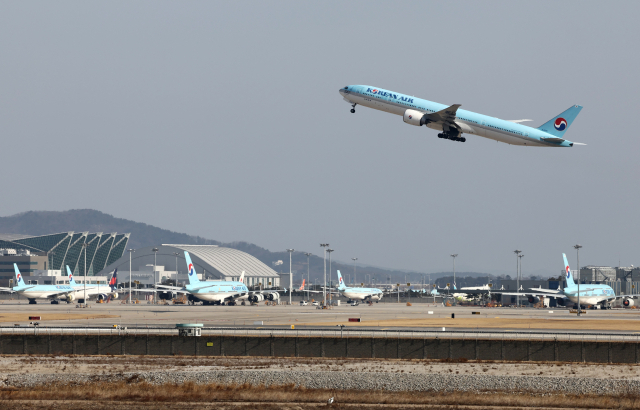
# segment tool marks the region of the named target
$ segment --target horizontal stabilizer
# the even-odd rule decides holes
[[[541,139],[546,142],[558,143],[559,144],[564,142],[565,140],[566,139],[555,137],[542,137]]]
[[[519,123],[523,122],[534,121],[531,119],[522,119],[518,120],[507,120],[510,122],[515,123]]]
[[[584,143],[573,142],[574,145],[581,145],[585,146],[588,144]]]

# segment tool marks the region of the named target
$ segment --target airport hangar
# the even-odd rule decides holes
[[[199,278],[203,280],[239,280],[241,273],[245,271],[245,283],[249,288],[256,287],[268,288],[280,286],[280,278],[277,272],[253,256],[239,250],[213,245],[165,244],[153,247],[147,247],[134,250],[130,256],[128,251],[122,257],[105,267],[103,274],[118,269],[118,283],[129,283],[129,268],[131,260],[131,280],[151,288],[156,283],[162,283],[174,279],[179,286],[188,283],[187,269],[184,252],[189,252],[191,258]]]

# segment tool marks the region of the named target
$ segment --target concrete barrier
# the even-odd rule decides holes
[[[220,336],[185,337],[156,335],[50,335],[6,334],[0,337],[0,354],[11,355],[156,355],[160,356],[177,355],[202,356],[309,357],[417,359],[470,360],[543,361],[617,363],[639,363],[638,342],[602,342],[580,341],[496,339],[355,337],[239,336]]]

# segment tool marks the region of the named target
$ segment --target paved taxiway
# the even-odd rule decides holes
[[[208,327],[236,327],[241,326],[256,327],[255,322],[261,322],[265,327],[294,325],[298,328],[311,327],[334,327],[340,324],[379,329],[446,329],[518,331],[527,330],[562,332],[640,333],[640,310],[631,309],[609,310],[590,310],[579,319],[567,309],[492,308],[432,305],[422,303],[411,306],[391,303],[353,306],[344,305],[328,310],[320,310],[313,306],[286,305],[268,306],[261,304],[254,306],[214,306],[162,305],[143,304],[131,305],[123,304],[118,301],[106,304],[90,303],[87,309],[76,308],[75,304],[52,305],[43,303],[35,305],[17,301],[3,301],[0,305],[0,326],[27,325],[30,321],[28,316],[41,316],[40,326],[112,326],[116,324],[126,326],[173,327],[178,323],[201,323]],[[350,323],[348,318],[360,318],[362,323]]]

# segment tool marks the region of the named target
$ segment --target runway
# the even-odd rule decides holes
[[[313,306],[286,305],[268,306],[261,304],[253,306],[206,306],[135,304],[131,305],[123,304],[118,301],[104,304],[90,303],[88,308],[78,308],[73,304],[52,305],[48,304],[29,305],[25,302],[3,301],[0,305],[0,325],[4,327],[18,325],[29,325],[29,316],[41,316],[40,326],[103,327],[117,325],[133,327],[165,327],[172,328],[178,323],[200,323],[207,327],[276,327],[289,328],[293,324],[297,329],[312,328],[335,329],[336,325],[379,330],[439,330],[443,327],[453,330],[533,331],[558,333],[569,332],[640,334],[640,309],[589,310],[579,319],[567,309],[488,308],[482,307],[446,307],[422,303],[411,306],[391,303],[353,306],[344,305],[325,310],[317,309]],[[350,323],[349,318],[362,320]]]

